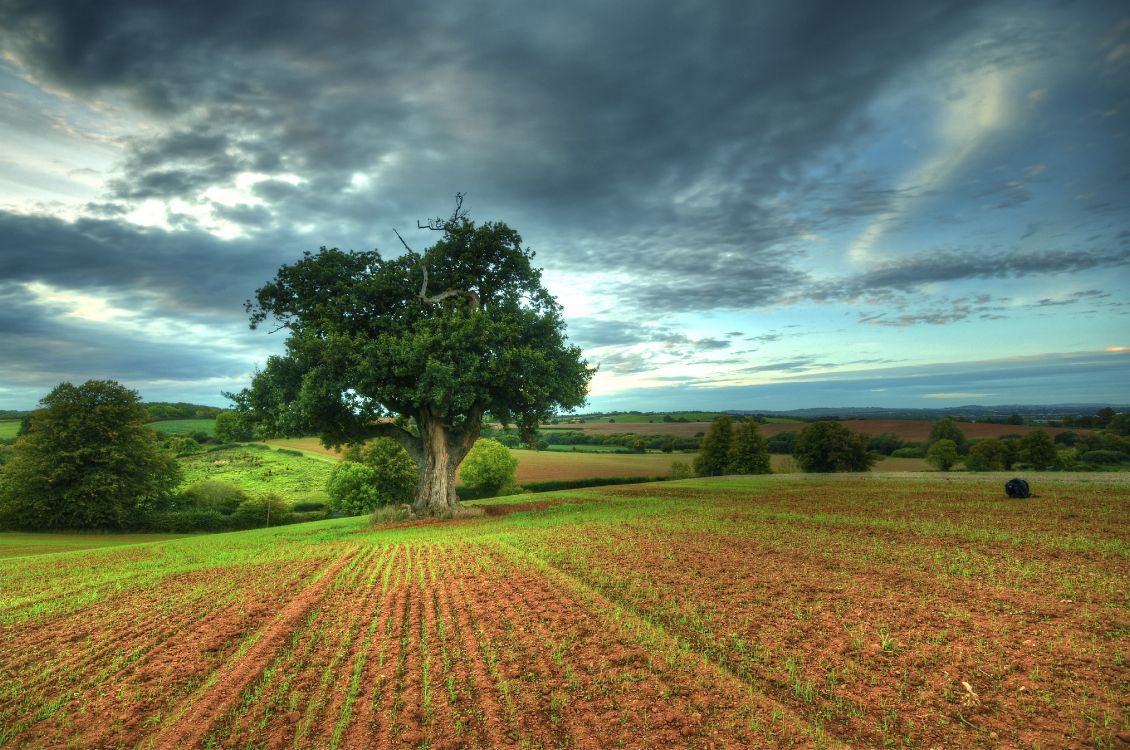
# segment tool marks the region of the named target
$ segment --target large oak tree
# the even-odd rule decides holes
[[[462,210],[460,201],[451,217],[423,225],[443,234],[439,242],[421,254],[411,250],[388,260],[378,252],[346,252],[324,248],[284,267],[247,305],[253,328],[271,317],[289,332],[285,356],[271,357],[246,390],[232,396],[241,410],[253,416],[264,435],[319,434],[327,447],[360,442],[373,437],[391,437],[406,449],[420,468],[413,510],[419,515],[448,516],[460,508],[455,493],[455,471],[478,437],[484,414],[517,427],[527,438],[550,414],[582,405],[592,373],[577,347],[568,345],[560,306],[541,284],[541,271],[532,265],[533,252],[523,248],[518,233],[503,223],[473,224]]]

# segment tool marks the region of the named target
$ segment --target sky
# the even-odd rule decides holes
[[[250,329],[242,304],[282,266],[321,246],[399,254],[396,228],[419,250],[435,240],[416,220],[449,214],[460,191],[474,221],[503,221],[519,231],[563,308],[570,338],[598,368],[587,409],[785,409],[828,406],[942,407],[969,404],[1130,403],[1130,9],[1122,2],[717,2],[335,1],[259,0],[0,0],[0,408],[29,409],[59,382],[109,377],[139,391],[143,398],[223,405],[283,343],[285,333]]]

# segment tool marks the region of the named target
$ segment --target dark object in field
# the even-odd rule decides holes
[[[1005,483],[1005,492],[1009,498],[1025,499],[1031,496],[1029,485],[1025,480],[1018,478],[1014,478]]]

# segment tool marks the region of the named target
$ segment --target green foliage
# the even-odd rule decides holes
[[[479,439],[467,456],[461,468],[461,476],[464,483],[474,490],[494,494],[516,484],[515,474],[518,461],[504,445],[492,439]]]
[[[273,492],[292,502],[314,498],[324,498],[326,484],[337,461],[329,457],[287,455],[263,445],[248,444],[228,446],[217,446],[202,453],[179,458],[183,470],[186,486],[207,480],[218,480],[238,486],[251,496]]]
[[[1130,436],[1130,414],[1124,413],[1119,413],[1112,416],[1107,426],[1108,430],[1120,436]]]
[[[449,478],[478,433],[485,411],[504,424],[517,424],[524,438],[558,411],[581,406],[593,372],[582,358],[580,349],[567,343],[560,305],[541,284],[541,271],[532,265],[533,254],[522,246],[519,234],[503,223],[473,224],[458,208],[451,218],[434,226],[443,232],[441,240],[422,254],[411,252],[387,260],[377,252],[347,252],[324,248],[278,270],[276,278],[258,290],[250,311],[253,326],[273,318],[290,331],[284,356],[270,358],[249,389],[232,396],[241,411],[254,417],[264,435],[320,435],[327,446],[353,443],[379,436],[393,437],[427,468],[416,512],[449,513],[455,496]],[[442,442],[447,444],[448,466],[427,459]],[[381,419],[389,416],[402,418],[399,426]],[[405,429],[412,419],[416,430]]]
[[[376,471],[368,465],[352,461],[344,461],[334,469],[327,484],[327,491],[329,495],[331,512],[346,515],[358,515],[369,512],[378,505],[380,500],[376,486]]]
[[[733,439],[733,422],[730,416],[720,416],[713,421],[709,431],[704,437],[700,452],[694,460],[694,470],[697,476],[720,476],[726,474],[730,459],[731,446]]]
[[[935,423],[932,428],[927,442],[929,446],[940,440],[951,440],[959,451],[964,447],[966,441],[964,434],[957,425],[955,421],[952,417],[947,416]]]
[[[694,473],[692,468],[688,463],[677,461],[673,461],[671,467],[670,477],[672,480],[687,479],[693,477]]]
[[[1094,465],[1113,465],[1127,462],[1128,458],[1127,454],[1115,451],[1106,450],[1098,449],[1100,450],[1089,451],[1079,455],[1078,460],[1082,463]]]
[[[200,452],[204,449],[201,444],[191,437],[184,435],[174,435],[166,440],[164,443],[165,448],[177,457],[185,456]]]
[[[907,446],[906,440],[894,433],[886,432],[871,438],[868,445],[869,449],[883,455],[889,456],[893,455],[897,451]]]
[[[151,514],[147,526],[153,531],[169,533],[215,532],[229,530],[231,526],[229,517],[214,510],[202,509],[188,509],[176,511],[168,511]]]
[[[181,475],[176,461],[156,444],[154,432],[143,425],[148,416],[136,393],[113,381],[91,380],[77,387],[67,382],[59,385],[40,401],[42,408],[33,412],[27,433],[16,442],[16,458],[5,467],[0,494],[0,524],[23,529],[111,529],[143,526],[146,516],[165,507]]]
[[[177,434],[190,435],[199,442],[211,440],[213,436],[214,419],[174,419],[148,422],[147,426],[153,429],[160,435],[165,436]]]
[[[729,452],[729,458],[726,474],[770,474],[770,459],[765,439],[761,434],[756,421],[751,417],[740,422],[734,431]]]
[[[21,420],[0,420],[0,440],[10,440],[15,438],[20,434]]]
[[[378,504],[404,504],[412,501],[419,475],[418,466],[404,448],[390,438],[377,438],[360,445],[351,446],[345,453],[346,460],[355,461],[365,464],[374,470],[373,482],[377,492]]]
[[[1057,450],[1053,441],[1048,433],[1043,430],[1035,430],[1024,436],[1019,443],[1020,460],[1035,469],[1045,470],[1058,468],[1060,464]]]
[[[212,420],[221,410],[217,407],[200,405],[182,402],[171,403],[167,402],[149,402],[144,405],[149,420]]]
[[[248,499],[241,503],[229,519],[233,529],[244,529],[261,528],[278,525],[284,525],[290,522],[290,507],[281,497],[273,493],[268,493],[261,496]]]
[[[895,458],[925,458],[926,452],[922,446],[918,445],[908,446],[896,449],[890,455]]]
[[[206,480],[192,485],[180,493],[176,503],[178,508],[188,510],[214,511],[222,515],[230,515],[238,508],[240,504],[248,500],[249,496],[240,487],[230,483],[218,480]]]
[[[220,442],[229,443],[247,442],[254,438],[254,430],[253,425],[247,415],[238,411],[223,411],[216,415],[213,429],[216,437]]]
[[[1004,470],[1009,451],[1004,441],[994,438],[979,441],[971,446],[965,459],[965,468],[970,471],[997,471]]]
[[[817,421],[808,425],[799,435],[794,455],[802,471],[819,473],[845,471],[868,471],[878,458],[868,450],[868,436],[854,434],[846,427],[838,422],[826,421]]]
[[[799,433],[795,431],[785,431],[769,437],[766,442],[768,451],[773,454],[782,454],[791,455],[794,451]]]
[[[947,472],[958,462],[959,458],[957,447],[954,441],[947,439],[940,439],[932,444],[928,449],[926,458],[928,462],[941,471]]]

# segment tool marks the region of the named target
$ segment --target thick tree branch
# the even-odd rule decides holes
[[[469,300],[472,312],[480,308],[480,300],[477,294],[470,290],[447,290],[436,295],[428,296],[427,291],[429,277],[424,255],[416,253],[406,242],[394,227],[394,232],[402,244],[411,255],[418,257],[418,265],[421,270],[422,278],[420,290],[416,296],[426,303],[435,304],[452,297],[459,296],[466,296]]]
[[[424,447],[421,439],[399,426],[391,423],[384,422],[368,425],[365,429],[365,435],[367,439],[382,437],[393,439],[404,448],[417,463],[421,465],[424,460]]]

